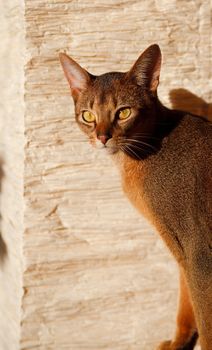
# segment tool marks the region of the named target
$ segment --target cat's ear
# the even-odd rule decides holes
[[[91,75],[83,68],[76,62],[74,60],[64,53],[60,53],[59,56],[60,62],[62,66],[65,76],[69,83],[71,90],[72,95],[74,98],[78,98],[77,97],[81,91],[87,87],[91,78]]]
[[[138,85],[140,85],[144,87],[153,92],[156,92],[159,82],[160,71],[161,65],[161,52],[159,46],[155,44],[149,47],[142,53],[128,73],[130,76],[135,78]]]

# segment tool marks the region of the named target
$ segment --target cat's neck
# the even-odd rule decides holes
[[[157,97],[154,107],[155,106],[156,126],[156,133],[161,134],[161,136],[165,135],[167,136],[179,123],[182,119],[185,114],[185,112],[178,110],[170,109],[163,105]]]
[[[164,139],[168,137],[171,132],[176,128],[182,119],[185,114],[184,112],[176,110],[171,110],[163,105],[157,98],[152,108],[151,108],[144,111],[144,119],[147,124],[147,132],[142,133],[143,125],[142,115],[140,124],[137,124],[134,133],[134,139],[138,135],[134,149],[132,145],[132,151],[127,153],[119,152],[117,159],[117,162],[121,165],[126,162],[131,166],[135,166],[139,165],[139,167],[151,156],[159,152],[163,144]],[[142,148],[139,152],[138,148],[139,143]],[[137,158],[135,155],[135,150],[137,154]]]
[[[149,150],[151,150],[144,159],[136,159],[125,153],[121,151],[113,155],[113,159],[120,172],[122,181],[122,185],[126,194],[130,187],[130,192],[137,193],[137,189],[141,189],[143,181],[147,173],[147,170],[151,161],[151,157],[160,157],[159,152],[165,150],[167,144],[167,140],[176,127],[178,126],[185,115],[185,112],[180,111],[176,110],[171,110],[166,107],[158,100],[157,105],[155,109],[156,115],[155,114],[157,126],[154,130],[152,138],[148,139],[150,143],[152,140],[151,146],[156,148],[156,151],[150,147]],[[136,187],[135,192],[131,191],[133,187]]]

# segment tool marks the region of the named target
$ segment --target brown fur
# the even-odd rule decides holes
[[[151,45],[139,58],[128,73],[107,73],[97,77],[91,75],[65,54],[61,54],[60,58],[66,76],[69,82],[75,103],[76,119],[81,129],[86,133],[93,144],[101,144],[102,136],[107,137],[108,141],[104,146],[111,154],[120,171],[124,191],[132,203],[156,228],[178,262],[180,269],[180,295],[176,334],[175,339],[161,344],[158,349],[185,350],[193,349],[199,333],[202,350],[210,350],[212,345],[212,238],[211,234],[212,228],[211,205],[212,193],[212,125],[203,118],[194,116],[183,112],[168,109],[161,104],[157,97],[157,90],[161,60],[160,48],[156,45]],[[96,119],[95,123],[89,124],[82,120],[82,110],[88,110],[95,114]],[[125,121],[120,121],[118,116],[120,108],[131,107],[131,116]]]

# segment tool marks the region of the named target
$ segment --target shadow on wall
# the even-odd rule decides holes
[[[204,117],[205,117],[209,120],[212,121],[212,103],[208,103],[201,98],[189,91],[185,89],[180,88],[178,89],[174,89],[170,91],[169,95],[172,106],[175,109],[182,110],[186,112]]]
[[[1,212],[0,215],[0,263],[3,263],[8,254],[7,249],[6,243],[4,242],[1,232]],[[3,165],[3,161],[4,160],[0,159],[0,192],[1,194],[2,182],[4,176]]]

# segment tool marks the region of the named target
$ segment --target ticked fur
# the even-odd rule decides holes
[[[211,211],[212,199],[212,125],[204,119],[175,110],[170,110],[161,104],[157,96],[157,91],[161,62],[161,53],[158,45],[152,45],[141,55],[129,71],[125,73],[117,72],[108,73],[98,76],[91,75],[65,54],[59,56],[75,102],[76,121],[81,129],[89,138],[92,144],[99,144],[109,152],[120,170],[123,187],[125,193],[133,204],[156,228],[178,262],[181,273],[181,290],[175,340],[162,343],[158,349],[180,350],[193,349],[199,333],[202,350],[210,350],[212,345],[212,219]],[[94,122],[90,123],[83,119],[83,112],[88,110],[94,117]],[[122,111],[130,110],[130,115],[123,121],[120,116]]]

